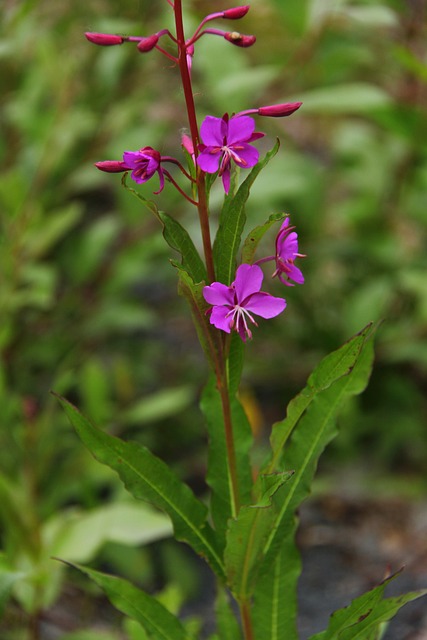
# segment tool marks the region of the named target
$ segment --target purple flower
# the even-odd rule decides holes
[[[298,235],[294,230],[295,226],[290,226],[290,220],[288,216],[283,222],[276,238],[276,254],[260,259],[255,262],[256,265],[271,261],[276,261],[276,269],[273,274],[273,277],[277,276],[282,283],[288,286],[295,286],[289,281],[292,280],[298,284],[304,284],[304,277],[300,269],[294,265],[295,258],[302,258],[307,256],[298,252]]]
[[[263,137],[263,133],[254,132],[255,124],[253,118],[246,116],[234,116],[230,118],[226,113],[222,118],[207,116],[201,126],[201,136],[203,144],[199,145],[200,154],[197,158],[197,162],[202,170],[208,173],[214,173],[218,172],[222,179],[225,192],[228,193],[230,186],[230,168],[232,159],[239,166],[245,168],[251,167],[257,164],[259,157],[259,151],[248,143]]]
[[[134,152],[132,151],[125,151],[123,154],[123,159],[124,163],[129,170],[132,170],[131,177],[134,181],[140,184],[145,182],[152,178],[155,173],[158,173],[160,182],[160,189],[153,193],[158,194],[163,190],[164,184],[164,176],[161,164],[162,157],[158,151],[148,146]]]
[[[297,284],[304,284],[304,277],[301,271],[294,263],[295,259],[305,257],[305,255],[298,253],[298,235],[294,230],[295,226],[290,226],[290,220],[288,216],[284,221],[280,229],[276,239],[276,269],[272,277],[277,276],[282,283],[288,286],[294,286],[289,280],[293,280]]]
[[[260,291],[263,279],[262,269],[256,265],[242,264],[237,268],[235,280],[229,287],[219,282],[215,282],[203,288],[203,295],[206,301],[213,306],[210,312],[210,323],[229,334],[234,329],[244,341],[253,337],[248,325],[248,321],[257,326],[252,314],[267,318],[273,318],[282,312],[286,306],[286,300],[274,297],[267,293]]]

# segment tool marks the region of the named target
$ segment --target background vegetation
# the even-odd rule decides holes
[[[79,405],[97,423],[116,434],[143,442],[172,465],[202,493],[199,471],[205,460],[204,430],[197,404],[205,367],[184,302],[176,297],[176,278],[157,222],[120,185],[120,177],[98,173],[92,162],[120,158],[123,151],[148,145],[176,155],[185,120],[177,71],[155,52],[142,56],[131,46],[99,48],[87,43],[81,34],[88,30],[147,35],[171,23],[167,2],[95,0],[63,4],[42,0],[5,0],[1,17],[0,136],[0,516],[2,524],[0,567],[0,604],[6,612],[2,637],[35,638],[42,611],[51,610],[61,593],[74,594],[72,583],[63,584],[63,568],[49,560],[54,555],[85,561],[94,559],[156,588],[176,579],[169,568],[186,562],[184,554],[164,541],[154,559],[142,545],[135,552],[121,544],[147,542],[169,536],[169,525],[157,514],[127,502],[115,478],[86,455],[49,390],[54,389]],[[259,128],[268,133],[262,144],[266,151],[280,135],[282,149],[253,190],[248,212],[251,222],[264,221],[271,212],[286,210],[298,228],[306,278],[304,287],[287,290],[287,314],[259,329],[249,349],[243,398],[262,445],[270,421],[282,416],[287,401],[304,383],[315,363],[371,320],[383,321],[378,334],[376,365],[370,387],[342,416],[342,434],[324,458],[323,472],[351,466],[392,482],[409,480],[423,490],[427,460],[427,256],[427,112],[426,6],[423,0],[286,0],[254,0],[240,30],[258,35],[255,47],[242,51],[217,38],[202,40],[196,51],[194,74],[199,115],[216,115],[277,102],[302,99],[304,107],[290,119],[259,121]],[[168,187],[160,196],[160,207],[191,225],[193,214]],[[187,32],[218,5],[210,0],[188,1]],[[165,593],[174,607],[192,588],[190,571],[187,583]],[[72,635],[68,638],[113,638],[118,635]],[[94,611],[87,605],[81,628]],[[137,630],[128,628],[127,637],[138,640]],[[141,190],[148,197],[153,187],[149,184]],[[212,201],[221,202],[221,188]]]

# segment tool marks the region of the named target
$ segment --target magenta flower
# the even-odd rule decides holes
[[[258,326],[252,314],[268,319],[277,316],[285,309],[287,303],[284,299],[274,297],[267,293],[260,291],[263,279],[262,269],[256,265],[242,264],[237,268],[235,280],[229,287],[219,282],[215,282],[203,288],[203,295],[206,301],[213,306],[210,311],[210,323],[219,329],[229,334],[234,329],[244,341],[253,337],[247,321]]]
[[[304,284],[304,277],[300,269],[294,264],[295,258],[303,258],[307,256],[298,252],[298,235],[294,230],[296,226],[290,226],[290,220],[288,216],[282,224],[276,239],[276,254],[256,261],[256,265],[275,260],[276,264],[276,269],[273,274],[273,277],[277,276],[282,283],[288,286],[295,286],[289,281],[292,280],[298,284]]]
[[[136,152],[126,151],[123,154],[123,159],[124,163],[129,170],[132,170],[131,177],[134,181],[140,184],[144,183],[153,177],[156,172],[159,175],[160,187],[158,191],[153,193],[158,194],[164,189],[164,176],[161,164],[162,159],[160,153],[156,150],[150,147],[145,147]]]
[[[202,170],[208,173],[214,173],[218,172],[222,179],[225,192],[228,193],[230,185],[230,175],[231,159],[240,167],[248,168],[257,164],[259,157],[259,151],[249,143],[264,136],[264,134],[255,132],[255,123],[252,117],[246,116],[234,116],[230,118],[226,113],[222,118],[207,116],[201,126],[201,136],[203,144],[199,145],[200,154],[197,158],[197,162]]]
[[[288,286],[293,286],[291,280],[298,284],[304,284],[304,277],[300,269],[294,265],[295,258],[302,258],[306,255],[298,253],[298,235],[294,230],[295,226],[290,226],[290,220],[288,216],[283,223],[276,238],[276,269],[272,277],[277,276],[281,282]]]

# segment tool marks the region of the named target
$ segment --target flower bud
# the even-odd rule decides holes
[[[268,106],[258,108],[258,115],[262,116],[275,117],[282,117],[289,116],[302,106],[302,102],[297,102],[295,103],[286,103]]]
[[[85,37],[91,42],[98,45],[103,46],[111,46],[118,45],[122,44],[126,39],[118,35],[89,32],[85,32]]]
[[[194,156],[194,148],[192,140],[186,133],[183,133],[181,139],[181,143],[183,147],[187,152],[190,156]]]
[[[154,34],[150,36],[145,38],[141,38],[137,46],[138,50],[143,53],[149,52],[157,45],[159,38],[157,34]]]
[[[237,46],[244,48],[252,46],[255,42],[257,38],[253,35],[245,35],[235,31],[233,32],[226,32],[223,37],[228,41]]]
[[[110,173],[117,173],[126,171],[130,168],[122,161],[101,161],[94,164],[99,170]]]
[[[223,18],[230,19],[239,19],[245,16],[248,12],[251,6],[247,5],[246,6],[242,6],[228,9],[223,12]]]

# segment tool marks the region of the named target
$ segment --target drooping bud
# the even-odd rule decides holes
[[[149,52],[157,45],[159,38],[159,37],[156,33],[152,35],[141,39],[138,44],[137,47],[140,52],[145,53]]]
[[[298,102],[294,103],[286,103],[268,106],[258,108],[258,115],[262,116],[275,117],[284,117],[290,115],[300,108],[303,102]]]
[[[244,48],[251,47],[255,42],[257,38],[253,35],[245,35],[235,31],[233,32],[227,32],[224,34],[224,38],[231,43],[237,46]]]
[[[248,12],[251,6],[247,5],[228,9],[223,12],[223,18],[230,19],[239,19],[245,16]]]
[[[110,46],[119,45],[125,42],[126,38],[118,35],[111,34],[107,34],[91,32],[86,32],[85,37],[91,42],[97,45],[104,46]]]
[[[123,172],[129,170],[129,168],[124,161],[101,161],[94,164],[99,170],[110,173],[116,173]]]

